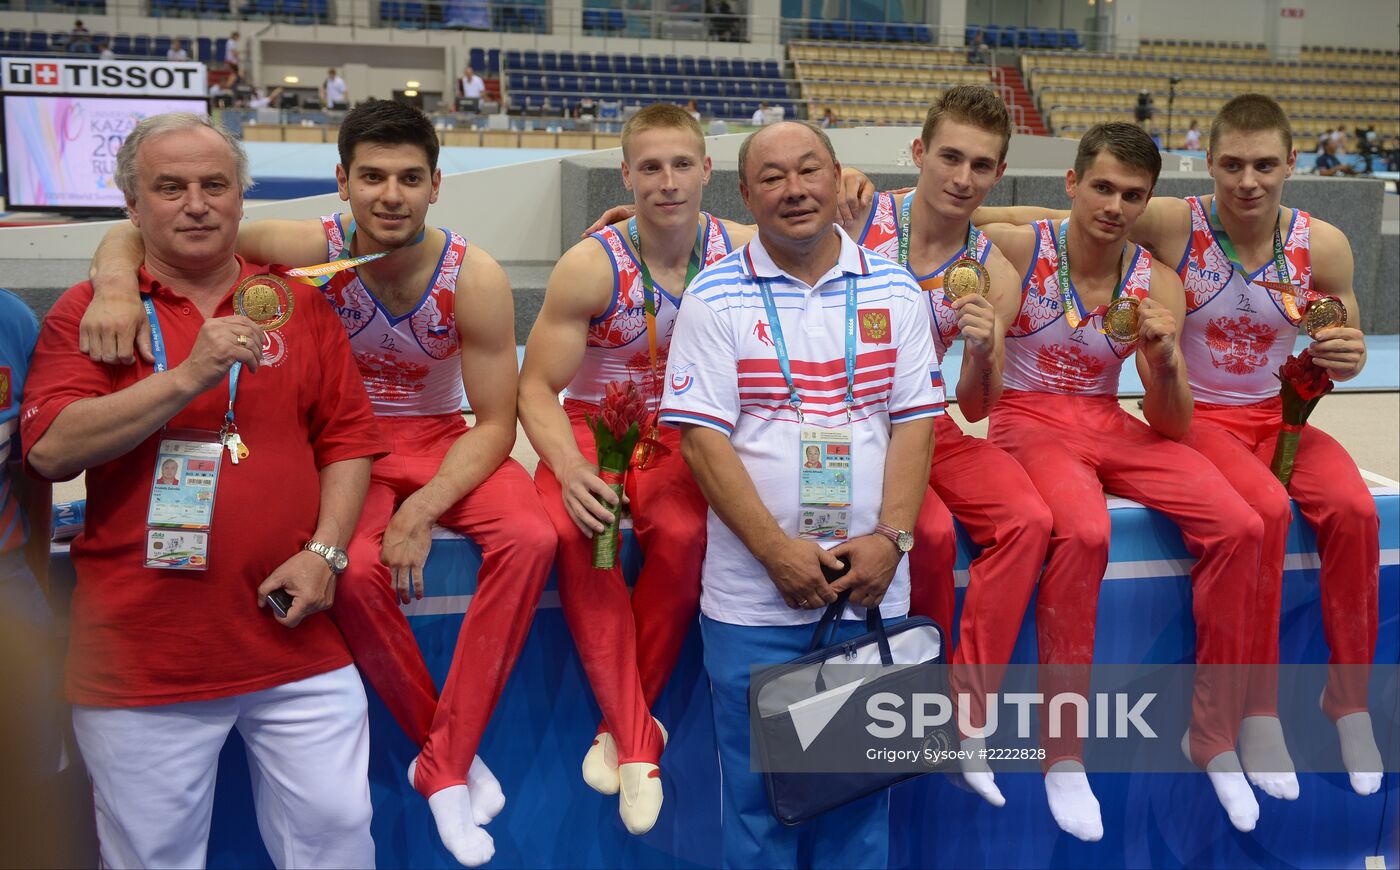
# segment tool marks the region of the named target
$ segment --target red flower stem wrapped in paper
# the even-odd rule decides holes
[[[1314,363],[1308,350],[1297,357],[1290,356],[1277,375],[1281,382],[1282,424],[1271,463],[1271,470],[1285,487],[1291,480],[1301,433],[1309,416],[1322,396],[1333,389],[1334,384],[1327,371]]]
[[[616,505],[607,505],[613,517],[605,529],[593,538],[593,568],[609,569],[615,566],[619,541],[619,526],[626,473],[640,434],[641,426],[648,416],[645,401],[633,382],[614,382],[607,383],[597,418],[587,415],[586,422],[594,437],[600,478],[613,490],[618,499]]]

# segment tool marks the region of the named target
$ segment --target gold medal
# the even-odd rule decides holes
[[[1139,300],[1134,297],[1120,297],[1109,304],[1102,320],[1102,332],[1115,342],[1122,344],[1130,344],[1138,339],[1138,312]]]
[[[945,298],[951,302],[968,295],[975,294],[986,297],[990,288],[990,278],[987,269],[978,261],[969,257],[961,257],[948,268],[944,276],[943,289]]]
[[[1310,337],[1316,338],[1320,331],[1345,326],[1347,321],[1347,313],[1343,304],[1337,297],[1327,296],[1312,300],[1307,306],[1304,313],[1304,323],[1306,331]]]
[[[235,311],[251,320],[263,330],[275,329],[287,323],[293,312],[294,298],[289,285],[278,276],[262,274],[243,279],[234,291],[233,304]]]

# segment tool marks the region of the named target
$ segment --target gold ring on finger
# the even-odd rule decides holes
[[[236,340],[239,345],[243,347],[247,347],[248,343],[248,336],[241,334],[236,335]]]

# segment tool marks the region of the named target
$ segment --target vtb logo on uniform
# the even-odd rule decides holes
[[[10,68],[9,85],[26,85],[57,86],[59,82],[59,66],[54,63],[11,63]]]

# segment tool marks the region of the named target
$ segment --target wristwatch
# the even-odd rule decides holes
[[[303,549],[314,553],[322,557],[327,563],[332,573],[338,575],[345,571],[348,566],[348,556],[345,550],[312,540],[304,544]]]
[[[901,553],[907,553],[911,551],[914,545],[914,538],[912,532],[898,529],[884,523],[878,523],[873,532],[887,538],[892,541]]]

